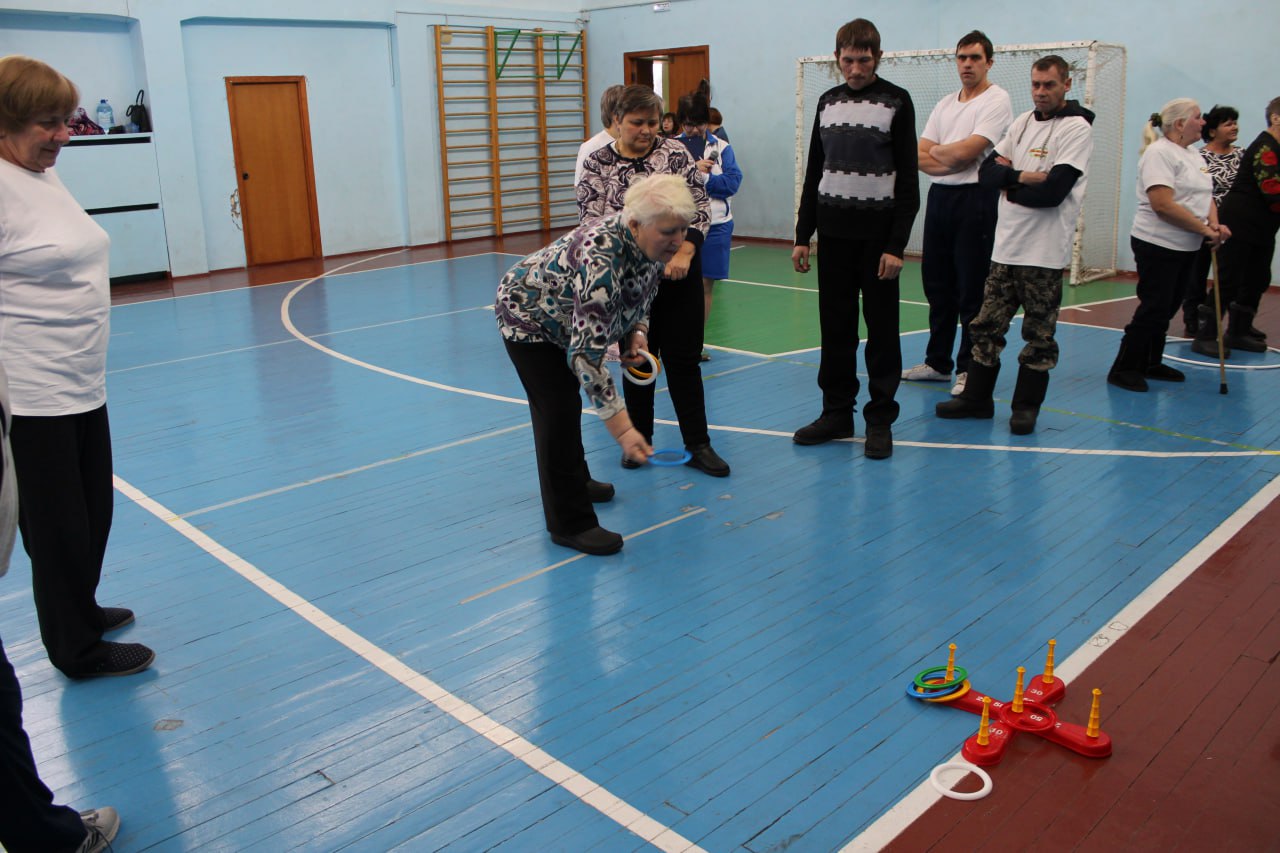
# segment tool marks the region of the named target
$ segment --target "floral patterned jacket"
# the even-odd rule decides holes
[[[1263,243],[1273,240],[1280,229],[1280,141],[1264,130],[1244,152],[1236,179],[1221,206],[1218,217],[1232,230],[1233,238]]]
[[[620,213],[583,224],[551,244],[520,261],[505,274],[498,287],[494,308],[502,337],[513,342],[547,342],[562,348],[574,373],[600,417],[606,420],[626,408],[605,362],[605,349],[634,329],[647,329],[647,317],[664,264],[646,258]]]

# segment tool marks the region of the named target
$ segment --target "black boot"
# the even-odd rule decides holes
[[[1035,370],[1024,365],[1020,365],[1012,402],[1012,415],[1009,423],[1011,432],[1017,435],[1027,435],[1034,431],[1039,411],[1046,394],[1049,377],[1048,372]]]
[[[1228,313],[1229,319],[1228,327],[1224,335],[1224,344],[1236,349],[1248,352],[1267,352],[1267,347],[1265,341],[1251,336],[1248,331],[1252,328],[1252,321],[1256,312],[1249,308],[1234,302],[1230,304]]]
[[[1146,378],[1154,380],[1174,382],[1185,382],[1185,376],[1183,372],[1163,363],[1163,358],[1166,342],[1166,338],[1162,337],[1152,343],[1149,349],[1147,365],[1145,371]]]
[[[1190,302],[1184,302],[1183,307],[1182,314],[1184,326],[1185,337],[1194,338],[1198,332],[1199,326],[1200,306]]]
[[[975,359],[970,362],[965,388],[960,395],[935,406],[935,413],[938,418],[953,419],[967,418],[990,419],[994,414],[993,391],[1000,368],[999,362],[993,367],[985,366]]]
[[[1218,346],[1218,325],[1214,316],[1214,308],[1210,305],[1201,305],[1198,309],[1198,328],[1191,346],[1193,352],[1215,359],[1219,357]],[[1223,358],[1230,358],[1231,352],[1224,339],[1223,350]]]
[[[1118,354],[1106,377],[1108,383],[1125,390],[1137,392],[1145,392],[1149,389],[1144,376],[1147,364],[1147,354],[1144,348],[1137,347],[1127,334],[1121,342]]]

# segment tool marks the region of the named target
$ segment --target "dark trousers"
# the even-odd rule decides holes
[[[1275,249],[1275,235],[1258,243],[1234,236],[1223,244],[1218,251],[1220,270],[1221,308],[1225,313],[1232,302],[1256,312],[1262,297],[1270,286],[1271,276],[1271,264]]]
[[[650,310],[650,324],[647,337],[650,351],[660,359],[684,444],[691,447],[710,443],[700,360],[703,345],[704,313],[700,247],[685,278],[680,280],[662,279]],[[624,380],[622,384],[628,412],[634,426],[649,441],[653,440],[655,384],[643,386]]]
[[[823,412],[844,415],[853,412],[860,383],[857,376],[858,320],[859,294],[867,330],[865,353],[870,399],[864,410],[867,426],[890,425],[898,418],[899,406],[895,399],[902,368],[899,328],[899,279],[879,280],[877,275],[884,244],[880,241],[839,239],[825,234],[819,237],[818,273],[821,353],[818,383],[823,393]]]
[[[1170,320],[1176,314],[1196,272],[1197,250],[1182,251],[1169,249],[1131,236],[1131,247],[1135,258],[1138,275],[1136,294],[1139,300],[1132,319],[1125,327],[1123,343],[1136,350],[1147,351],[1153,344],[1163,344]]]
[[[956,185],[934,184],[928,191],[923,238],[922,280],[929,309],[930,334],[926,350],[925,362],[940,373],[949,374],[954,366],[958,372],[967,372],[972,346],[968,326],[981,307],[994,239],[999,192],[976,184]],[[960,348],[952,361],[958,322],[960,326]]]
[[[1194,314],[1200,305],[1205,304],[1212,305],[1213,296],[1212,291],[1212,248],[1206,243],[1197,251],[1193,272],[1183,296],[1182,308],[1189,315]]]
[[[43,642],[53,665],[70,677],[88,672],[104,659],[108,648],[102,639],[106,617],[95,599],[113,515],[112,457],[108,414],[105,406],[82,414],[47,417],[13,415],[11,441],[19,494],[19,525],[24,546],[31,560],[34,598]]]
[[[0,792],[0,845],[10,853],[53,853],[76,850],[86,836],[86,829],[78,813],[69,807],[53,805],[53,794],[39,777],[28,737],[22,725],[22,694],[16,674],[0,642]]]
[[[541,494],[547,530],[558,535],[575,535],[598,526],[598,520],[587,492],[589,473],[581,436],[582,400],[580,383],[568,364],[566,351],[553,344],[537,342],[515,343],[504,339],[505,347],[524,387],[529,403]]]

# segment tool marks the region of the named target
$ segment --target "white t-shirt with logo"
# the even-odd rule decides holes
[[[109,236],[87,215],[51,169],[36,173],[0,158],[0,359],[8,374],[12,414],[32,416],[52,416],[78,414],[94,410],[106,402],[105,368],[109,331]]]
[[[1013,118],[1011,99],[1006,90],[994,84],[970,101],[960,102],[961,91],[954,92],[940,100],[931,113],[921,136],[942,145],[962,141],[974,135],[980,135],[990,142],[981,155],[963,171],[941,176],[931,176],[932,183],[944,185],[977,184],[979,168],[997,142],[1003,137]]]
[[[1151,144],[1140,157],[1137,184],[1138,205],[1131,231],[1133,237],[1174,251],[1197,251],[1204,241],[1204,236],[1179,227],[1160,218],[1152,208],[1148,192],[1152,187],[1163,186],[1173,189],[1175,201],[1206,223],[1212,202],[1213,181],[1208,172],[1208,165],[1198,152],[1161,137]]]
[[[992,261],[1009,265],[1035,266],[1050,269],[1063,269],[1069,265],[1077,218],[1085,193],[1088,165],[1093,146],[1090,122],[1080,115],[1059,116],[1038,122],[1032,110],[1016,118],[1004,137],[995,147],[995,153],[1010,160],[1015,170],[1048,172],[1055,166],[1063,164],[1076,168],[1081,174],[1066,197],[1054,208],[1033,208],[1009,202],[1005,193],[1001,195]]]

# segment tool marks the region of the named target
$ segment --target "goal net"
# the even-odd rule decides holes
[[[1093,146],[1085,198],[1075,233],[1069,282],[1074,285],[1113,275],[1116,268],[1126,66],[1126,50],[1122,45],[1080,41],[1074,42],[996,46],[989,79],[1009,92],[1015,116],[1033,108],[1030,93],[1031,64],[1046,54],[1060,54],[1071,68],[1072,88],[1069,96],[1094,112]],[[960,88],[952,49],[884,52],[877,74],[910,92],[915,106],[918,136],[938,100]],[[817,100],[821,94],[842,81],[831,55],[799,58],[797,71],[795,193],[797,209],[802,188]],[[918,255],[922,249],[923,203],[929,184],[928,178],[920,173],[922,208],[914,223],[907,251]]]

